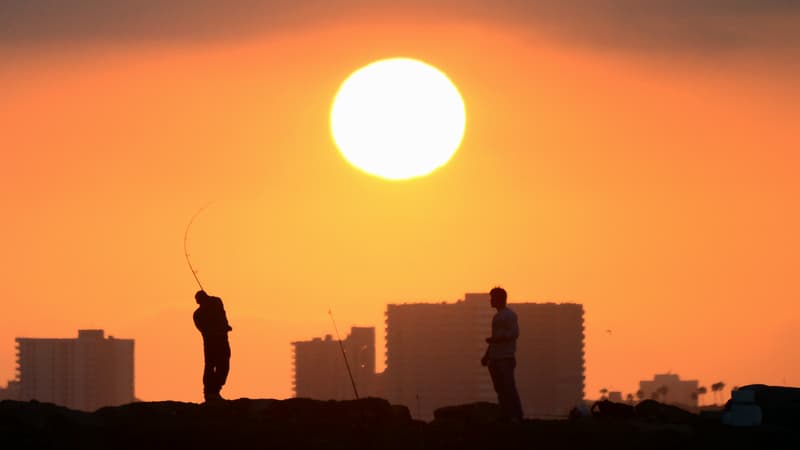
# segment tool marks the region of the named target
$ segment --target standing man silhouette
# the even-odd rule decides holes
[[[194,296],[199,306],[193,315],[195,325],[201,333],[203,338],[204,358],[205,365],[203,375],[204,395],[206,402],[221,400],[220,392],[222,387],[225,383],[228,375],[231,352],[228,337],[228,332],[232,331],[227,319],[225,310],[221,298],[210,296],[203,290],[199,290]]]
[[[482,365],[487,366],[489,371],[502,413],[513,422],[518,422],[522,420],[523,414],[520,400],[515,382],[514,371],[516,366],[515,351],[519,332],[517,315],[507,305],[507,292],[498,286],[490,290],[490,306],[497,310],[492,320],[492,335],[485,340],[489,345],[481,361]]]

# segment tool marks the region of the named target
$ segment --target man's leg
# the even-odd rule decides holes
[[[504,410],[509,417],[522,420],[523,414],[521,404],[515,381],[515,374],[516,360],[513,358],[502,359],[502,383],[504,404],[502,405]]]
[[[207,399],[217,400],[221,399],[220,391],[222,387],[226,382],[229,371],[230,348],[227,341],[222,341],[218,340],[213,342],[210,348],[210,359],[212,364],[213,370],[208,388]]]
[[[495,391],[498,396],[498,403],[500,403],[501,387],[501,372],[494,360],[490,360],[488,364],[488,368],[491,380]]]
[[[498,401],[502,414],[507,417],[510,417],[509,398],[507,385],[508,381],[508,370],[506,362],[506,359],[500,359],[496,360],[492,360],[489,365],[492,376],[495,392],[497,393]]]
[[[213,350],[208,345],[204,345],[204,369],[203,376],[204,396],[205,400],[209,400],[214,396],[216,380],[215,369],[215,364]]]
[[[216,377],[217,392],[219,396],[219,392],[226,382],[230,367],[230,356],[231,356],[229,344],[225,342],[221,349],[218,360],[216,363],[216,369],[215,373]]]
[[[506,390],[504,385],[506,377],[503,365],[503,360],[490,360],[488,366],[494,389],[497,395],[498,402],[502,415],[508,415],[508,403]]]

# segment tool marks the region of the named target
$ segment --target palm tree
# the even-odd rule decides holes
[[[669,390],[667,386],[663,385],[658,388],[656,392],[660,395],[661,399],[661,400],[664,404],[666,401],[666,397]]]
[[[601,398],[599,399],[603,400],[607,399],[608,388],[603,388],[601,389],[600,390]]]
[[[714,394],[715,404],[715,405],[719,404],[722,400],[718,401],[716,398],[721,397],[721,392],[724,388],[725,386],[724,382],[721,381],[716,383],[712,384],[711,389]],[[719,392],[720,394],[716,394]]]
[[[702,386],[698,388],[696,393],[697,393],[699,400],[699,404],[702,405],[702,396],[704,396],[708,391],[706,387],[704,386]]]
[[[646,396],[645,392],[641,389],[639,389],[635,394],[639,401],[642,401],[645,397]]]
[[[627,402],[631,404],[633,404],[634,400],[634,396],[632,393],[628,393],[626,397]]]

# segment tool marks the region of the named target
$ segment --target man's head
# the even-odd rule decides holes
[[[199,304],[204,301],[208,298],[208,294],[203,290],[200,290],[196,292],[195,297],[196,302]]]
[[[507,300],[507,293],[503,288],[499,287],[494,287],[490,292],[490,303],[491,307],[496,308],[502,308],[506,306]]]

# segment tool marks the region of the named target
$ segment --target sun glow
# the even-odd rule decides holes
[[[356,71],[346,79],[335,96],[331,112],[330,125],[334,141],[346,160],[356,167],[372,175],[394,180],[424,176],[447,163],[459,147],[463,137],[466,120],[464,102],[456,87],[446,75],[434,67],[417,60],[405,58],[394,58],[374,62]]]

